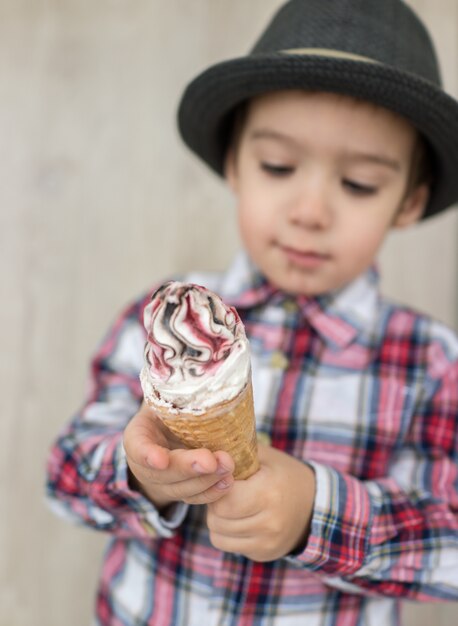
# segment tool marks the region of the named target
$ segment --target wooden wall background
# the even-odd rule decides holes
[[[62,523],[48,512],[43,499],[44,464],[51,439],[82,401],[89,356],[119,308],[158,279],[188,267],[218,269],[225,267],[238,245],[230,196],[219,182],[181,146],[174,125],[176,101],[187,80],[209,63],[246,51],[280,0],[51,0],[0,0],[0,514],[0,626],[82,626],[90,623],[93,593],[105,537]],[[458,217],[452,213],[390,240],[381,258],[386,290],[456,326]],[[458,97],[458,0],[411,0],[434,32],[448,90]],[[407,608],[407,624],[418,626],[456,624],[456,605]]]

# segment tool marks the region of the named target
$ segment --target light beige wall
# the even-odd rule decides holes
[[[0,0],[0,411],[0,626],[82,626],[89,623],[93,594],[104,537],[67,525],[54,518],[43,505],[44,462],[50,441],[82,400],[89,355],[119,308],[159,278],[188,267],[223,269],[238,245],[229,193],[180,145],[174,126],[175,103],[186,80],[209,63],[246,50],[279,1],[267,0]],[[456,325],[456,216],[450,215],[391,241],[383,256],[386,290]],[[458,8],[455,0],[413,1],[435,32],[448,86],[457,95]],[[452,624],[455,607],[441,608],[420,607],[408,622],[417,626]]]

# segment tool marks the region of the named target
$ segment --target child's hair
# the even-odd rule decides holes
[[[245,102],[268,92],[299,89],[340,94],[375,104],[400,115],[411,123],[418,132],[417,144],[412,160],[410,189],[426,181],[431,187],[423,219],[443,211],[458,201],[458,102],[443,91],[435,50],[427,30],[414,11],[401,0],[289,0],[275,14],[249,54],[214,65],[195,78],[187,87],[181,99],[178,114],[179,129],[186,144],[216,172],[223,176],[228,142],[237,138],[238,129],[243,128]]]
[[[434,169],[431,150],[423,136],[417,131],[410,168],[409,178],[407,188],[407,194],[413,191],[418,187],[423,184],[430,186],[434,183]]]

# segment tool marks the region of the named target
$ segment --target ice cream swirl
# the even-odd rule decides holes
[[[145,347],[145,362],[141,377],[144,394],[181,410],[196,412],[204,411],[215,404],[232,399],[244,388],[250,374],[250,364],[249,349],[243,325],[236,310],[225,305],[218,296],[201,286],[173,281],[165,284],[154,293],[144,312],[144,322],[147,333],[147,341]]]

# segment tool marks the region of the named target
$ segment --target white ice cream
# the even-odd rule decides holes
[[[166,406],[170,409],[198,414],[206,411],[215,405],[235,397],[243,390],[250,378],[250,352],[243,325],[235,309],[226,306],[218,296],[201,286],[171,281],[158,290],[145,310],[144,321],[148,336],[145,348],[145,362],[140,378],[145,398]]]

